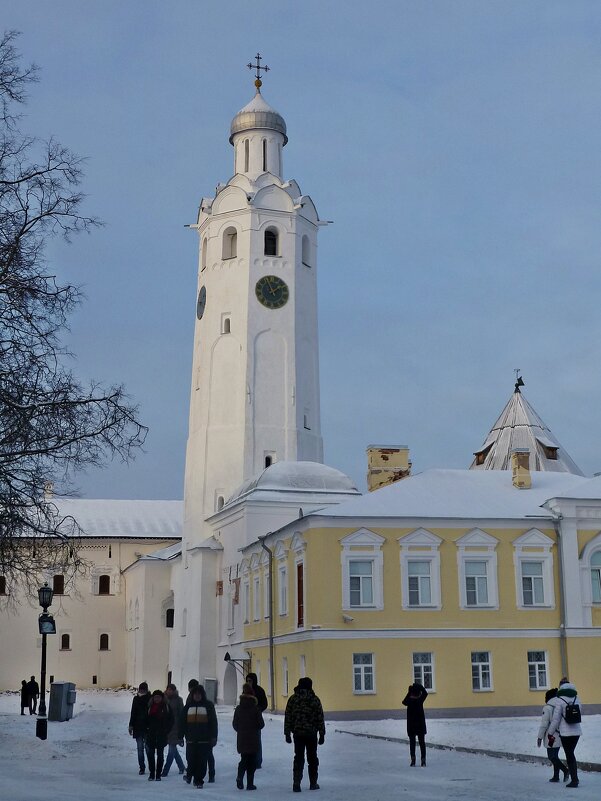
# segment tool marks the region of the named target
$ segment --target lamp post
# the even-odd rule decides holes
[[[53,617],[47,611],[52,602],[53,596],[53,589],[46,583],[38,589],[38,595],[39,603],[43,610],[42,614],[39,617],[39,632],[42,636],[41,674],[40,679],[41,688],[40,691],[40,702],[38,712],[38,717],[36,723],[36,736],[43,740],[47,739],[47,715],[45,697],[46,669],[46,651],[47,643],[46,639],[47,635],[56,633],[56,625]]]

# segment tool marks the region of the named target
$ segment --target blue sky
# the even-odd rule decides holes
[[[196,283],[197,236],[183,226],[194,221],[199,200],[232,174],[233,156],[228,140],[230,119],[253,95],[252,77],[245,65],[259,49],[271,69],[264,83],[264,97],[286,117],[290,141],[285,151],[284,169],[315,202],[321,217],[335,222],[319,234],[319,292],[322,423],[326,460],[363,485],[367,444],[409,445],[415,469],[467,466],[513,389],[513,368],[523,369],[526,396],[585,473],[601,470],[598,444],[601,425],[600,333],[601,169],[598,132],[601,115],[601,8],[597,2],[463,2],[263,2],[60,0],[4,1],[2,26],[21,30],[21,52],[42,67],[41,82],[33,87],[23,126],[40,137],[52,135],[88,159],[84,187],[87,211],[104,219],[106,226],[67,245],[53,242],[47,256],[59,275],[84,285],[88,300],[73,319],[70,345],[77,355],[75,368],[83,377],[125,382],[151,429],[145,452],[128,469],[117,463],[79,478],[84,497],[178,498],[182,495]]]

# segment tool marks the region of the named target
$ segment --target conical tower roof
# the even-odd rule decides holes
[[[585,475],[562,447],[551,431],[534,410],[522,394],[519,388],[524,383],[519,379],[514,392],[480,448],[475,454],[470,469],[499,470],[511,469],[511,451],[517,448],[527,448],[530,452],[530,469],[534,471],[542,471],[565,472],[580,475]]]

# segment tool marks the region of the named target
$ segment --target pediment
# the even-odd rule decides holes
[[[497,548],[498,540],[494,537],[480,529],[475,528],[461,537],[456,541],[456,545],[460,548],[473,547],[473,548],[492,549]]]
[[[241,561],[240,566],[240,572],[243,574],[247,574],[251,568],[251,564],[249,558],[245,558]]]
[[[270,558],[268,552],[264,550],[263,549],[259,557],[259,564],[263,566],[265,566],[269,564]]]
[[[258,568],[259,564],[259,554],[255,552],[251,555],[250,560],[250,568],[251,570],[255,570]]]
[[[551,548],[555,544],[553,540],[537,529],[533,528],[516,539],[513,542],[514,547],[519,548],[529,547],[530,548],[543,548],[547,550]]]
[[[296,532],[293,537],[290,544],[290,550],[291,550],[298,554],[306,549],[307,544],[305,539],[300,532]]]
[[[400,538],[397,540],[402,548],[407,547],[438,548],[443,540],[439,537],[426,529],[420,528]]]
[[[285,544],[282,540],[279,540],[273,550],[274,557],[279,560],[286,558],[288,551],[288,549]]]
[[[362,528],[341,539],[341,543],[345,548],[354,547],[361,547],[380,548],[386,540],[386,538],[366,528]]]

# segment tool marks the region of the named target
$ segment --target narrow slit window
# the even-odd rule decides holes
[[[106,633],[101,633],[99,640],[99,651],[109,651],[109,635]]]
[[[244,142],[244,171],[247,172],[249,171],[249,141],[247,138]]]
[[[264,240],[264,255],[269,256],[278,256],[278,235],[276,230],[270,228],[265,231]]]
[[[218,496],[217,501],[217,511],[220,511],[224,506],[224,497],[222,496]]]
[[[201,256],[201,269],[204,270],[207,265],[207,258],[208,242],[206,237],[202,241]]]
[[[6,577],[4,576],[0,576],[0,595],[6,595]]]
[[[227,317],[223,319],[222,333],[225,334],[230,334],[231,332],[231,324],[230,319],[231,318]]]
[[[264,138],[262,141],[262,168],[265,173],[267,170],[267,142]]]
[[[53,578],[53,591],[55,595],[64,595],[64,575],[55,575]]]
[[[71,649],[70,640],[70,635],[68,634],[62,634],[61,637],[61,641],[60,650],[69,650]]]
[[[265,468],[267,468],[271,466],[272,464],[272,456],[268,455],[266,456],[265,457]]]
[[[165,613],[165,627],[173,629],[174,627],[174,608],[168,608]]]
[[[110,595],[110,588],[111,580],[110,575],[104,575],[99,576],[98,591],[98,595]]]
[[[311,267],[310,250],[310,243],[308,235],[303,235],[302,240],[302,262],[304,266]]]

